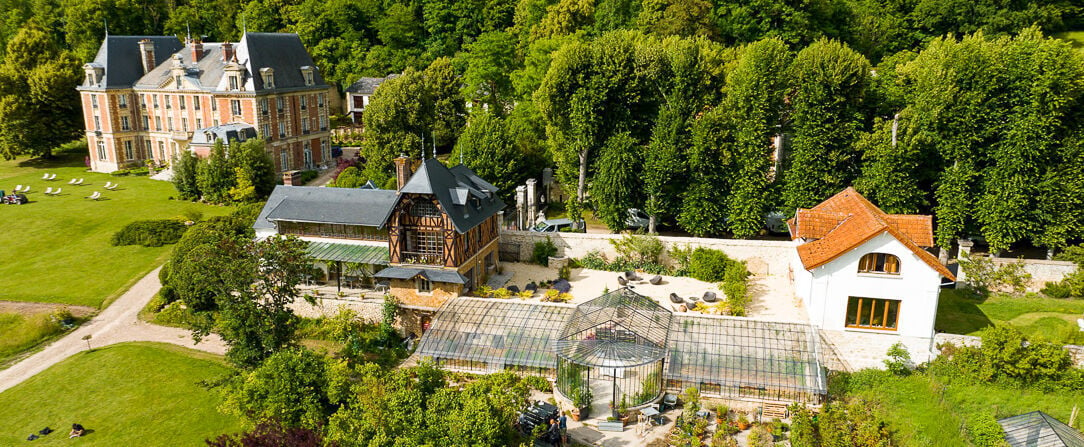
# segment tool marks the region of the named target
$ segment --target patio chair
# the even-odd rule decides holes
[[[112,183],[109,181],[107,181],[105,185],[103,187],[107,189],[110,189],[112,187]]]
[[[114,184],[106,186],[105,185],[105,189],[111,190],[115,190],[118,186],[119,188],[119,184]]]
[[[676,408],[678,400],[677,396],[670,393],[666,393],[663,398],[662,402],[660,406],[660,411],[663,412],[667,411],[668,409],[672,409]]]
[[[85,197],[85,198],[97,201],[98,200],[102,197],[100,192],[95,191],[89,196]]]
[[[669,298],[672,303],[677,304],[683,304],[684,300],[679,296],[675,293],[670,293]]]
[[[78,179],[73,178],[67,183],[70,185],[75,185],[77,180]]]
[[[655,276],[649,280],[649,283],[653,285],[660,285],[662,282],[662,277],[661,275],[657,275]]]
[[[42,180],[50,180],[49,175],[48,173],[45,173],[42,178]]]
[[[57,188],[52,194],[53,196],[57,196],[61,194],[62,190],[62,188]]]
[[[705,292],[702,298],[703,301],[709,303],[713,303],[717,301],[717,295],[715,292],[707,291],[709,292]]]
[[[21,192],[23,193],[27,193],[30,192],[31,187],[29,186],[31,185],[27,185],[24,187],[23,188]]]
[[[568,280],[563,279],[559,279],[553,282],[552,288],[557,290],[561,293],[568,293],[571,289],[571,285]]]
[[[517,294],[521,291],[520,290],[519,287],[515,285],[511,285],[511,286],[506,287],[506,291],[507,290],[512,293]]]
[[[622,286],[626,286],[628,283],[628,282],[624,276],[620,276],[620,274],[617,278],[618,283]]]
[[[536,292],[538,288],[537,284],[534,282],[530,282],[524,286],[524,290],[527,291]]]
[[[47,195],[51,195],[52,193],[52,187],[47,187],[45,191],[43,193]]]
[[[50,174],[48,180],[52,181],[56,179],[57,174],[53,173],[55,174]]]
[[[13,191],[17,193],[20,192],[22,192],[23,185],[20,184],[16,186]]]

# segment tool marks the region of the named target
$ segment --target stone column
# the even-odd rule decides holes
[[[516,226],[518,230],[525,230],[525,222],[528,220],[525,214],[526,212],[526,186],[521,185],[516,187]]]
[[[957,242],[959,247],[959,251],[956,260],[969,258],[971,250],[974,244],[970,239],[959,239]],[[957,289],[966,287],[966,276],[962,267],[959,267],[957,274],[957,279],[955,286]]]
[[[528,224],[534,224],[538,211],[538,204],[537,202],[538,196],[536,187],[537,179],[531,178],[526,181],[527,219]]]

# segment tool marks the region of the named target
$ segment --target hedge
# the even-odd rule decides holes
[[[188,228],[182,221],[174,219],[163,219],[159,220],[144,220],[132,222],[113,235],[111,243],[115,246],[130,245],[139,245],[147,247],[157,247],[176,243]]]

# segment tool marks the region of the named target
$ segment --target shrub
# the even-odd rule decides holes
[[[545,241],[539,241],[535,243],[531,260],[536,264],[548,267],[549,257],[555,256],[557,253],[557,249],[555,245],[548,235]]]
[[[111,176],[126,176],[130,174],[130,170],[124,169],[120,169],[122,170],[117,170],[110,173]]]
[[[192,323],[192,310],[182,301],[174,301],[161,309],[153,319],[157,323],[167,325],[188,325]]]
[[[541,301],[546,302],[551,302],[564,303],[569,301],[572,299],[572,295],[568,293],[561,293],[555,289],[548,289],[544,295]]]
[[[730,265],[732,261],[725,253],[719,250],[698,247],[689,255],[688,268],[689,276],[702,281],[711,282],[718,282],[723,280],[726,270]]]
[[[320,174],[314,170],[304,170],[299,173],[299,181],[301,185],[304,185],[315,179]]]
[[[961,270],[965,273],[968,283],[981,293],[988,293],[992,290],[999,290],[1010,289],[1016,293],[1023,293],[1031,278],[1030,274],[1026,272],[1022,261],[1012,262],[997,266],[990,257],[962,257],[958,260]]]
[[[533,389],[545,392],[552,392],[553,387],[551,382],[547,378],[539,376],[528,375],[523,378],[527,385],[532,389]]]
[[[155,294],[145,307],[148,311],[156,313],[161,311],[170,301],[167,301],[167,298],[162,294],[160,289],[159,293]]]
[[[1009,445],[1004,438],[1004,430],[991,413],[982,413],[967,423],[967,432],[970,439],[975,447],[1006,447]]]
[[[901,342],[897,342],[888,349],[887,354],[887,358],[883,361],[888,371],[898,376],[905,376],[910,374],[913,366],[913,362],[909,353]]]
[[[1040,291],[1042,293],[1053,298],[1068,298],[1073,295],[1071,286],[1064,281],[1057,282],[1047,282],[1044,287]]]
[[[567,263],[559,269],[558,275],[560,279],[564,279],[567,280],[570,278],[571,272],[571,266]]]
[[[791,433],[790,437],[791,447],[815,447],[816,443],[816,438],[812,415],[809,409],[804,406],[798,404],[794,404],[789,408],[792,415]]]
[[[149,174],[149,169],[146,167],[137,167],[139,168],[134,168],[129,170],[129,174],[136,176],[145,176]]]
[[[772,447],[774,444],[772,435],[764,425],[756,425],[751,431],[748,436],[748,447]]]
[[[661,241],[657,236],[651,235],[639,235],[629,234],[619,239],[611,239],[610,242],[615,248],[620,258],[628,259],[637,264],[644,264],[651,263],[658,264],[659,260],[665,249]]]
[[[130,245],[139,245],[147,247],[155,247],[177,243],[188,228],[184,223],[175,219],[162,219],[160,220],[143,220],[130,223],[113,235],[111,243],[115,246]]]
[[[609,263],[604,254],[597,250],[592,250],[579,260],[577,262],[582,268],[594,270],[608,270]]]
[[[500,289],[493,290],[491,295],[493,298],[504,299],[510,298],[513,293],[506,288],[498,288]]]

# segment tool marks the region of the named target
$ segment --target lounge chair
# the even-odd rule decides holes
[[[43,193],[47,195],[51,195],[53,191],[52,192],[52,187],[47,187],[45,191]]]
[[[75,185],[82,185],[84,183],[84,179],[83,178],[79,178],[74,184]]]
[[[19,184],[14,188],[14,192],[22,192],[23,185]]]
[[[51,195],[57,196],[61,194],[62,190],[62,188],[57,188]]]
[[[536,283],[532,282],[525,285],[524,290],[533,292],[537,291],[538,287]]]
[[[74,185],[76,183],[77,179],[73,178],[67,183],[70,185]]]
[[[42,178],[42,180],[50,180],[50,175],[51,174],[45,173]]]
[[[631,271],[626,271],[624,274],[626,279],[630,281],[639,281],[643,279],[638,275],[637,275],[635,271],[629,270]]]
[[[571,288],[569,281],[564,279],[559,279],[553,282],[552,288],[557,290],[561,293],[568,293]]]
[[[105,185],[103,187],[107,189],[111,188],[112,187],[112,183],[109,181],[107,181]]]
[[[108,190],[115,190],[118,186],[119,188],[119,184],[115,184],[109,185],[107,181],[107,185],[104,188]]]
[[[661,275],[657,275],[651,279],[650,278],[649,283],[653,285],[660,285],[662,282],[662,277]]]
[[[91,194],[92,195],[85,197],[88,199],[95,200],[99,200],[101,197],[101,193],[96,191]]]
[[[713,292],[709,291],[705,292],[702,298],[703,301],[708,303],[712,303],[717,301],[717,294]]]
[[[56,179],[57,173],[56,175],[55,173],[50,175],[48,180],[52,181]]]
[[[511,285],[506,288],[509,292],[513,293],[518,294],[520,291],[519,287],[515,285]]]
[[[617,278],[618,283],[622,286],[626,286],[628,283],[628,282],[624,276],[620,276],[620,274]]]
[[[31,185],[26,185],[21,191],[22,193],[26,193],[30,192],[31,187],[29,186]]]

